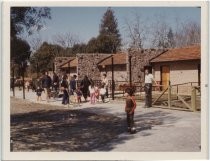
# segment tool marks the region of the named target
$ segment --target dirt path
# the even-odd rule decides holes
[[[42,105],[32,102],[34,101],[11,98],[11,134],[13,141],[13,151],[51,151],[55,152],[60,151],[76,151],[80,152],[85,151],[99,151],[130,152],[196,152],[200,152],[201,136],[201,127],[200,112],[189,112],[165,109],[151,108],[145,109],[142,102],[138,103],[135,113],[135,121],[137,132],[136,134],[132,135],[126,132],[125,113],[123,109],[124,107],[124,102],[119,102],[99,103],[92,105],[89,103],[85,103],[80,107],[73,107],[61,106],[59,102],[52,102],[47,105],[44,101]]]
[[[103,146],[110,142],[114,139],[116,139],[118,135],[124,132],[124,124],[122,119],[112,116],[108,116],[93,114],[87,112],[83,112],[79,110],[75,110],[65,109],[59,106],[53,106],[34,103],[29,102],[19,99],[11,98],[11,134],[13,142],[12,147],[13,151],[67,151],[93,151],[98,148]]]

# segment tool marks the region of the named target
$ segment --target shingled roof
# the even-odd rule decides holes
[[[67,64],[75,59],[75,57],[69,57],[68,59],[64,61],[60,64],[58,65],[61,67],[65,65],[66,64]]]
[[[113,54],[113,61],[114,65],[121,65],[126,64],[126,54],[124,53],[115,53],[117,54]],[[106,58],[102,61],[99,63],[97,64],[100,66],[105,66],[113,64],[112,63],[111,58],[112,60],[112,56],[111,56],[107,58]]]
[[[70,67],[77,67],[78,65],[78,58],[75,58],[71,59],[65,62],[61,65],[60,66],[61,68],[65,68],[69,67],[68,64],[70,61]]]
[[[181,48],[170,49],[164,53],[150,60],[150,62],[169,62],[174,61],[191,60],[197,60],[201,59],[201,50],[200,45],[192,45],[194,46],[190,46]]]
[[[68,63],[68,62],[73,60],[74,59],[76,58],[74,57],[56,57],[55,60],[55,65],[58,67],[62,66],[63,64]]]

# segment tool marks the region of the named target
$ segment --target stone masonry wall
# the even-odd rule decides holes
[[[56,57],[54,61],[54,69],[56,73],[61,73],[61,69],[60,71],[59,65],[60,65],[70,59],[74,59],[71,57]]]
[[[132,82],[137,82],[144,81],[144,66],[150,65],[149,64],[149,60],[157,56],[166,51],[166,49],[145,49],[141,50],[137,50],[139,51],[132,50],[134,51],[129,51],[128,55],[130,54],[132,56],[131,59],[131,66],[132,78]],[[129,71],[129,57],[127,57],[127,68],[128,78],[130,74]]]
[[[101,78],[99,69],[97,65],[100,61],[110,56],[110,54],[106,54],[90,53],[86,53],[84,54],[77,54],[78,60],[78,78],[79,80],[83,79],[86,74],[89,78],[90,78],[94,80],[100,80]]]
[[[128,81],[127,73],[126,68],[126,64],[124,65],[115,65],[114,68],[114,80],[117,81]],[[107,69],[107,79],[110,80],[112,79],[112,71],[111,66],[108,66]],[[104,72],[100,71],[102,72],[100,73],[106,73]]]

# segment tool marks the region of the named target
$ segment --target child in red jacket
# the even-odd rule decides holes
[[[126,97],[126,102],[125,111],[127,114],[127,120],[128,132],[130,132],[132,134],[136,132],[136,130],[134,126],[134,112],[136,107],[136,103],[135,98],[133,95],[134,92],[133,89],[129,88],[127,90],[126,88],[127,99]]]

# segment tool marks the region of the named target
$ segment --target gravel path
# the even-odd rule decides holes
[[[31,96],[24,100],[11,97],[11,134],[13,142],[13,151],[95,151],[136,152],[147,152],[151,151],[160,152],[200,152],[201,133],[200,112],[191,112],[154,108],[146,109],[142,108],[143,103],[138,103],[135,115],[135,122],[137,130],[137,133],[132,135],[126,132],[124,107],[124,103],[115,101],[103,104],[99,103],[92,105],[85,103],[81,107],[63,106],[59,100],[55,101],[51,100],[49,104],[44,101],[40,103],[36,103],[35,99],[31,99],[29,98],[36,95],[30,94]],[[16,92],[17,98],[19,94]]]

